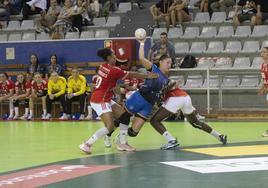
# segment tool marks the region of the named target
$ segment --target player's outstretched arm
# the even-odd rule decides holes
[[[145,58],[144,52],[144,48],[145,40],[147,39],[142,39],[144,40],[136,40],[140,43],[139,52],[139,58],[140,62],[147,70],[151,69],[152,65],[152,61],[151,63],[148,59]]]

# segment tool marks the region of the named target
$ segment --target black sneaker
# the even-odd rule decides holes
[[[173,148],[180,145],[179,144],[177,141],[177,138],[176,140],[172,140],[170,141],[166,144],[160,147],[162,148],[159,149],[164,150],[168,150]]]
[[[227,135],[220,135],[219,138],[220,136],[220,140],[224,145],[227,144]]]

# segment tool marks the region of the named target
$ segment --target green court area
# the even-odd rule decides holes
[[[187,122],[164,122],[170,132],[177,137],[181,145],[179,149],[168,151],[163,151],[159,150],[160,145],[165,144],[164,138],[160,135],[147,123],[136,138],[130,138],[128,143],[137,148],[137,152],[131,153],[126,153],[118,152],[114,144],[111,148],[104,148],[103,140],[99,140],[94,146],[92,155],[86,155],[79,150],[78,145],[88,138],[98,129],[103,126],[101,122],[86,121],[80,122],[37,122],[9,121],[0,123],[0,187],[2,181],[6,180],[6,175],[14,174],[18,176],[22,176],[24,171],[30,170],[29,173],[36,168],[44,168],[55,165],[87,165],[84,168],[94,169],[94,172],[81,172],[81,176],[64,179],[58,177],[57,181],[50,180],[45,184],[30,184],[48,187],[155,187],[218,187],[222,188],[231,187],[267,187],[268,183],[265,165],[268,160],[268,138],[261,137],[261,133],[268,129],[268,123],[264,122],[209,122],[210,125],[218,131],[228,135],[228,144],[225,146],[221,145],[215,138],[197,129],[192,128]],[[205,170],[211,167],[210,162],[214,160],[223,160],[227,159],[227,161],[215,163],[221,165],[215,172],[205,172],[194,169],[188,169],[188,166],[201,167],[195,164],[177,164],[177,162],[188,161],[198,162],[201,160],[207,160],[210,165]],[[248,164],[258,164],[264,165],[264,168],[253,168],[241,170]],[[238,171],[227,171],[230,169],[224,169],[227,167],[237,167]],[[232,161],[229,164],[229,160],[240,160],[242,157],[250,161]],[[5,182],[4,187],[16,186],[10,183]],[[27,187],[27,184],[18,184],[18,187]],[[112,137],[116,138],[117,130]],[[243,164],[242,168],[235,166]],[[223,163],[225,167],[220,171]],[[170,164],[160,163],[166,162]],[[204,163],[200,166],[204,167]]]

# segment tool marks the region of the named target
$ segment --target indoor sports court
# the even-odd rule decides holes
[[[144,126],[139,136],[129,140],[130,144],[136,148],[137,152],[118,152],[114,143],[111,148],[105,148],[102,139],[93,146],[93,155],[86,155],[79,150],[78,145],[96,130],[102,126],[102,122],[27,122],[11,121],[1,123],[0,130],[1,153],[0,158],[1,175],[0,180],[0,187],[79,187],[160,187],[209,187],[213,188],[240,187],[256,187],[261,188],[267,187],[267,176],[266,172],[268,168],[267,159],[268,150],[267,139],[259,136],[268,126],[267,122],[249,122],[244,121],[230,122],[209,122],[211,126],[228,135],[228,145],[222,145],[215,138],[191,127],[187,122],[164,122],[168,129],[178,138],[181,146],[173,150],[159,150],[160,146],[165,143],[164,139],[154,131],[148,123]]]

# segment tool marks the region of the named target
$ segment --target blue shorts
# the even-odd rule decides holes
[[[143,98],[139,92],[140,91],[135,91],[125,102],[125,106],[128,112],[132,113],[133,114],[138,114],[143,117],[147,119],[148,118],[150,113],[151,113],[153,107],[152,104],[151,104]]]

